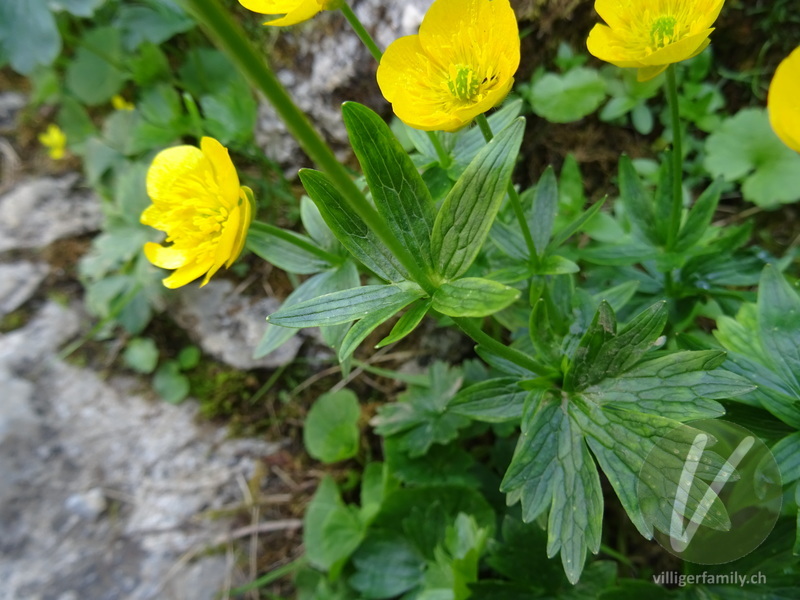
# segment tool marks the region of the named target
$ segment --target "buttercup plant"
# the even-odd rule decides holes
[[[798,100],[800,96],[800,46],[779,64],[770,86],[768,98],[768,107],[770,122],[774,130],[784,143],[795,151],[800,152],[800,104]]]
[[[264,25],[294,26],[326,10],[339,10],[372,55],[379,95],[374,107],[345,101],[341,115],[357,164],[340,162],[220,0],[182,1],[220,49],[192,47],[196,34],[166,46],[153,27],[138,46],[135,26],[115,27],[129,7],[110,0],[65,70],[68,92],[81,100],[65,96],[55,122],[68,125],[69,149],[84,160],[89,184],[114,191],[103,230],[83,268],[93,283],[86,296],[110,318],[129,305],[127,362],[142,373],[154,372],[161,349],[143,333],[149,318],[147,297],[196,282],[202,287],[228,267],[248,251],[287,273],[293,289],[270,317],[255,355],[270,354],[303,328],[316,327],[343,374],[364,372],[405,382],[407,390],[385,403],[338,388],[315,399],[302,434],[310,456],[326,463],[354,460],[322,477],[304,516],[302,557],[229,594],[236,597],[293,572],[299,598],[485,600],[534,598],[729,597],[725,586],[698,586],[687,595],[651,585],[651,539],[688,529],[692,514],[726,547],[728,529],[744,538],[751,532],[739,519],[758,495],[757,464],[739,471],[733,503],[716,478],[726,460],[710,440],[688,487],[682,473],[703,419],[727,418],[753,428],[773,452],[781,475],[768,475],[785,518],[742,570],[757,571],[764,555],[774,561],[763,596],[795,597],[800,564],[793,517],[800,495],[800,358],[800,303],[791,274],[792,253],[783,259],[751,244],[752,223],[728,223],[716,211],[724,193],[733,198],[737,189],[718,180],[701,191],[693,183],[711,179],[684,164],[682,133],[695,126],[676,90],[681,69],[693,72],[683,83],[701,83],[708,71],[680,63],[703,52],[724,2],[720,0],[596,0],[601,25],[580,34],[592,54],[646,81],[663,71],[671,137],[636,139],[652,157],[671,142],[670,152],[644,162],[620,156],[614,197],[585,205],[606,190],[586,189],[575,157],[535,173],[538,133],[563,131],[536,120],[537,136],[527,136],[522,99],[508,101],[521,60],[519,27],[509,0],[433,0],[417,34],[397,39],[382,52],[346,1],[240,0],[249,11],[278,17]],[[259,222],[252,186],[269,214],[286,218],[270,196],[269,175],[254,181],[252,166],[270,167],[252,141],[256,110],[253,89],[269,102],[314,165],[297,175],[304,190],[297,223]],[[456,328],[474,341],[475,356],[458,365],[434,361],[424,373],[379,369],[364,346],[416,348],[412,332],[435,326]],[[797,50],[778,67],[769,96],[770,120],[787,145],[798,149]],[[181,401],[191,390],[182,372],[201,358],[166,361],[153,378],[167,401]],[[145,0],[156,23],[167,20],[173,35],[194,25],[170,0]],[[294,412],[307,406],[278,370],[261,389]],[[513,174],[527,168],[532,185],[515,187]],[[91,76],[100,66],[109,75],[99,87]],[[240,9],[238,17],[261,22],[262,17]],[[108,47],[109,62],[89,50]],[[65,146],[64,136],[52,133],[53,146]],[[0,47],[9,38],[0,19]],[[587,130],[611,126],[586,120]],[[589,57],[569,54],[575,66]]]
[[[608,25],[598,24],[592,30],[587,41],[589,51],[597,57],[620,67],[637,68],[639,81],[646,81],[665,71],[669,65],[683,61],[699,54],[709,45],[712,27],[722,8],[725,0],[596,0],[595,9]]]
[[[199,148],[191,146],[178,146],[163,151],[154,158],[147,175],[147,191],[153,203],[142,213],[141,222],[166,233],[167,246],[151,242],[144,245],[144,252],[150,262],[161,268],[174,270],[173,274],[162,281],[167,288],[181,287],[203,276],[202,287],[223,265],[229,268],[242,252],[253,214],[253,199],[251,189],[239,185],[238,176],[226,149],[215,138],[203,137]]]
[[[436,0],[426,14],[417,34],[395,40],[385,51],[377,71],[377,80],[383,94],[400,120],[414,128],[422,130],[456,131],[504,100],[511,88],[520,59],[520,45],[516,18],[508,0]]]
[[[49,124],[45,132],[38,136],[38,140],[44,147],[48,149],[48,153],[51,159],[56,160],[60,160],[64,158],[66,154],[67,137],[63,130],[55,124]]]

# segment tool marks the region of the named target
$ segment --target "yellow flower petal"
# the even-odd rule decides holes
[[[67,139],[66,134],[56,124],[50,124],[44,133],[40,134],[38,137],[39,142],[48,149],[49,156],[54,160],[64,159]]]
[[[640,0],[595,0],[595,9],[608,25],[595,25],[587,39],[587,47],[594,56],[618,66],[640,69],[638,75],[640,81],[651,78],[663,71],[666,66],[682,61],[697,55],[708,45],[712,27],[722,8],[725,0],[655,0],[648,2]]]
[[[770,86],[767,102],[770,122],[774,131],[783,142],[795,151],[800,152],[800,47],[798,47],[778,66]]]
[[[239,183],[238,175],[231,160],[227,149],[220,144],[216,139],[204,136],[201,140],[201,150],[208,160],[211,166],[214,171],[215,177],[220,189],[222,199],[229,200],[235,199],[231,206],[236,206],[235,202],[238,201]]]
[[[171,270],[181,268],[191,261],[191,255],[187,251],[178,249],[174,247],[165,247],[160,244],[149,242],[144,245],[144,253],[148,260],[154,265],[160,268]]]
[[[324,9],[326,3],[321,0],[239,0],[240,4],[246,8],[258,13],[272,15],[284,15],[283,17],[265,22],[264,25],[275,26],[289,26],[302,22],[311,18]]]
[[[147,189],[153,204],[143,211],[139,221],[166,233],[165,245],[145,243],[144,252],[149,261],[159,267],[176,271],[162,281],[169,288],[182,286],[204,275],[204,284],[224,265],[230,266],[240,253],[252,218],[252,209],[249,202],[242,202],[238,176],[226,148],[215,139],[206,137],[201,140],[201,147],[179,146],[162,151],[155,157],[147,174]]]
[[[398,39],[389,46],[383,56],[377,72],[378,83],[384,96],[391,104],[396,115],[409,126],[419,129],[453,131],[466,125],[477,116],[501,102],[509,92],[520,60],[520,46],[516,18],[508,0],[435,0],[424,19],[419,34]]]
[[[170,276],[162,280],[163,285],[170,289],[176,289],[194,281],[207,272],[213,263],[213,259],[200,263],[196,262],[178,269],[173,272]]]
[[[148,171],[146,181],[147,194],[156,202],[166,199],[170,199],[179,194],[184,197],[194,194],[198,195],[203,194],[205,189],[203,179],[196,177],[186,177],[187,175],[201,172],[207,169],[207,159],[199,148],[192,146],[185,145],[166,149],[156,155]]]
[[[244,186],[240,190],[240,199],[242,211],[239,227],[231,256],[225,266],[229,268],[236,259],[240,256],[246,242],[247,234],[249,227],[252,222],[255,210],[255,203],[253,197],[252,190]]]

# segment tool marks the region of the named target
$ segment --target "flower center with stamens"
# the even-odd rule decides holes
[[[677,19],[672,16],[662,16],[654,21],[651,27],[650,33],[651,41],[656,48],[661,48],[673,42],[674,41]]]
[[[477,95],[480,87],[480,80],[478,76],[471,67],[462,65],[457,65],[450,68],[450,77],[447,83],[450,93],[459,100],[464,101],[470,101]]]

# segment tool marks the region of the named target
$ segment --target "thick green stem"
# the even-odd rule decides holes
[[[517,365],[527,369],[541,376],[545,376],[553,370],[540,363],[524,353],[509,347],[482,331],[480,327],[471,320],[466,318],[454,318],[453,320],[459,328],[481,346],[487,349]]]
[[[682,139],[676,75],[676,67],[674,63],[667,68],[666,89],[671,115],[673,137],[672,202],[667,241],[667,251],[673,250],[677,241],[680,228],[683,204],[682,184],[683,174]]]
[[[514,187],[512,182],[508,183],[508,193],[512,208],[519,223],[528,251],[531,263],[534,264],[538,263],[538,256],[529,226],[526,219],[519,194]],[[485,114],[479,114],[476,120],[486,141],[489,142],[493,137],[493,133],[491,127]]]
[[[346,0],[342,0],[341,4],[339,8],[346,19],[353,29],[356,34],[371,54],[378,64],[382,57],[382,52],[366,29],[355,14],[349,5]]]
[[[216,43],[255,87],[265,95],[285,123],[289,131],[308,155],[330,178],[353,210],[359,215],[403,265],[418,284],[429,293],[433,294],[435,287],[427,272],[393,234],[376,210],[361,192],[346,169],[338,160],[330,148],[313,127],[306,116],[296,105],[266,63],[262,55],[256,51],[241,28],[220,5],[218,0],[183,0],[185,4]]]
[[[342,264],[342,257],[328,252],[309,242],[293,232],[259,221],[253,221],[251,224],[251,229],[263,232],[293,244],[299,248],[320,258],[333,265]]]

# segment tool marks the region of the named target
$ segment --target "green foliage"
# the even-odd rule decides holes
[[[317,399],[308,414],[303,431],[303,438],[306,449],[311,456],[325,463],[336,462],[354,457],[358,449],[359,437],[358,421],[361,413],[357,398],[349,389],[336,392],[324,394]]]
[[[538,115],[554,123],[566,123],[576,121],[596,111],[606,99],[606,84],[596,70],[578,66],[562,75],[551,73],[545,73],[539,78],[535,78],[531,86],[528,97],[534,112]]]
[[[784,145],[771,129],[766,111],[757,109],[745,109],[725,121],[707,140],[705,166],[712,175],[741,183],[744,198],[760,206],[771,208],[800,199],[800,156]]]

